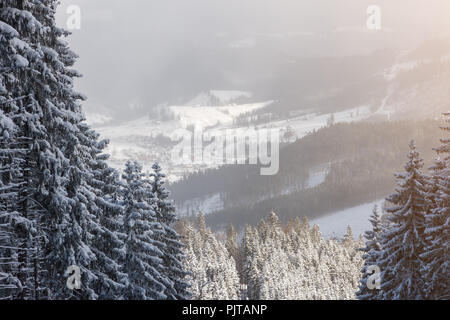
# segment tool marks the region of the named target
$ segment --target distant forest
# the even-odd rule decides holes
[[[226,209],[219,212],[210,213],[206,218],[207,223],[215,228],[222,228],[231,223],[240,227],[246,224],[254,225],[268,212],[275,210],[283,221],[297,217],[305,216],[312,218],[367,202],[383,198],[391,192],[395,182],[391,173],[401,171],[410,138],[414,139],[427,164],[431,164],[435,154],[430,147],[436,145],[436,136],[441,137],[439,130],[439,121],[425,120],[421,121],[364,122],[333,125],[319,130],[297,141],[282,148],[280,152],[280,172],[274,176],[259,176],[259,167],[254,165],[230,166],[191,174],[181,181],[170,186],[174,197],[178,203],[201,195],[219,193],[223,194]],[[322,184],[312,188],[304,188],[312,170],[325,166],[329,168],[329,172]]]

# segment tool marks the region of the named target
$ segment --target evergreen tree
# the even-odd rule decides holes
[[[11,148],[12,139],[17,129],[13,122],[0,110],[0,172],[0,300],[11,299],[16,298],[23,289],[23,285],[19,278],[18,266],[19,266],[18,260],[19,240],[14,226],[18,225],[19,216],[18,212],[14,210],[14,204],[18,196],[14,182],[15,171],[10,160],[14,156],[15,150]]]
[[[0,5],[0,151],[0,298],[17,299],[119,299],[132,296],[138,298],[164,298],[170,294],[172,298],[186,297],[186,286],[182,279],[185,275],[181,263],[183,255],[178,235],[170,226],[174,221],[173,207],[168,202],[159,168],[155,168],[156,175],[155,194],[148,182],[142,177],[138,165],[129,164],[128,184],[122,187],[117,172],[107,165],[108,156],[103,153],[108,141],[99,141],[99,135],[85,124],[80,102],[85,98],[74,90],[73,82],[80,74],[72,69],[77,57],[62,38],[68,36],[68,32],[56,26],[55,13],[58,0],[3,0]],[[69,266],[78,266],[81,271],[82,290],[71,290],[66,286],[67,272]],[[133,261],[141,261],[142,280],[132,272],[129,258]],[[164,250],[165,264],[161,264]]]
[[[354,243],[354,239],[353,232],[349,224],[347,227],[347,231],[345,235],[344,234],[343,244],[347,246],[352,246]]]
[[[217,241],[209,229],[195,230],[192,226],[188,226],[185,239],[187,248],[186,259],[186,266],[189,273],[188,277],[193,299],[206,300],[232,300],[239,299],[239,278],[234,260],[229,254],[224,244]],[[203,219],[199,217],[200,223]]]
[[[226,241],[225,245],[230,255],[234,260],[236,264],[237,269],[240,276],[240,279],[242,279],[242,258],[240,249],[237,240],[237,233],[233,225],[231,223],[227,230],[226,237]]]
[[[361,271],[362,277],[360,281],[359,290],[357,294],[358,299],[363,300],[373,300],[378,298],[378,293],[379,293],[377,289],[368,289],[367,284],[370,276],[372,275],[368,273],[369,267],[373,266],[377,266],[378,260],[381,250],[380,240],[380,236],[382,231],[382,224],[380,215],[378,211],[378,207],[379,206],[375,205],[371,217],[369,219],[372,225],[372,230],[365,232],[366,243],[364,248],[361,249],[364,253],[362,257],[364,260],[364,266]]]
[[[162,245],[155,240],[163,233],[163,229],[157,221],[156,214],[153,207],[146,200],[152,198],[151,190],[146,183],[145,176],[142,172],[142,167],[136,162],[126,162],[126,166],[123,174],[124,184],[123,191],[124,225],[126,252],[124,271],[128,276],[128,286],[125,293],[125,299],[137,300],[156,299],[166,299],[167,297],[164,293],[166,289],[164,284],[167,280],[158,270],[163,261],[162,259],[163,253],[159,248]]]
[[[430,212],[427,216],[425,234],[427,238],[427,244],[425,249],[421,256],[424,261],[422,273],[425,280],[425,285],[426,297],[429,299],[450,299],[450,255],[449,251],[450,243],[450,145],[450,139],[442,139],[442,145],[436,149],[437,153],[445,158],[436,160],[435,166],[432,168],[433,172],[432,188],[429,198]],[[450,126],[442,127],[443,132],[450,132]],[[445,114],[447,122],[450,122],[450,113]]]
[[[117,171],[109,167],[106,162],[110,156],[102,153],[108,143],[106,140],[98,141],[98,134],[86,126],[85,128],[86,136],[91,137],[91,152],[89,164],[89,171],[87,187],[89,192],[86,195],[86,199],[89,199],[87,207],[90,212],[94,215],[94,223],[90,226],[92,237],[90,244],[92,250],[96,256],[96,259],[91,266],[96,276],[93,285],[98,296],[98,299],[123,299],[125,289],[128,282],[128,275],[122,271],[122,266],[125,260],[125,245],[124,243],[126,236],[122,231],[123,215],[123,208],[120,204],[120,194],[121,182]]]
[[[150,175],[152,179],[150,183],[152,188],[152,192],[155,197],[155,209],[157,220],[162,226],[164,231],[158,240],[166,245],[163,250],[163,264],[162,266],[164,274],[170,279],[171,285],[166,287],[165,295],[170,299],[185,299],[189,298],[188,284],[185,280],[187,273],[185,272],[183,263],[185,258],[183,250],[184,246],[177,232],[173,228],[177,220],[173,203],[169,199],[170,192],[164,186],[166,177],[158,163],[155,163],[152,167],[153,171]]]
[[[55,24],[56,0],[36,0],[22,1],[6,0],[0,7],[0,38],[2,54],[0,58],[0,96],[1,110],[17,127],[13,139],[14,143],[8,143],[9,156],[0,160],[2,164],[15,169],[8,172],[9,180],[13,181],[15,198],[9,197],[8,211],[14,213],[14,217],[10,215],[8,225],[13,229],[15,248],[7,254],[17,260],[15,273],[23,286],[14,298],[81,299],[114,298],[121,296],[120,289],[126,281],[117,262],[124,247],[118,236],[117,229],[119,207],[112,200],[107,189],[112,171],[106,166],[103,150],[106,143],[98,141],[98,135],[85,124],[79,101],[85,97],[73,90],[73,79],[80,76],[72,67],[77,58],[62,38],[70,34]],[[74,291],[68,289],[66,285],[67,267],[77,265],[82,273],[82,289]]]
[[[386,209],[389,214],[388,218],[391,223],[387,229],[382,232],[381,243],[383,250],[383,254],[378,263],[382,273],[381,284],[381,299],[396,299],[407,300],[424,298],[423,291],[424,282],[421,276],[420,272],[423,265],[420,256],[425,250],[425,220],[427,205],[425,200],[427,189],[427,179],[422,172],[423,162],[416,148],[413,140],[410,144],[411,151],[408,155],[408,161],[405,166],[405,173],[396,174],[398,186],[395,193],[386,199],[395,206]]]
[[[62,197],[62,169],[63,163],[60,150],[52,145],[51,128],[57,126],[54,118],[48,113],[48,107],[52,106],[51,84],[58,81],[54,78],[50,64],[46,59],[47,48],[45,44],[53,31],[45,25],[46,21],[39,21],[34,14],[44,18],[46,3],[38,1],[31,2],[4,1],[0,9],[1,48],[2,52],[0,70],[1,74],[0,85],[2,93],[0,97],[1,109],[14,123],[17,129],[8,146],[3,150],[8,150],[9,156],[2,159],[3,165],[11,169],[7,174],[14,187],[14,197],[8,197],[6,205],[10,214],[8,223],[14,237],[13,242],[17,245],[8,253],[12,257],[17,257],[16,274],[22,285],[21,289],[13,299],[33,299],[44,295],[41,275],[49,273],[41,263],[45,254],[42,243],[49,241],[43,233],[44,217],[49,210],[56,209],[63,210],[68,208],[66,199]],[[52,171],[58,174],[51,178]]]

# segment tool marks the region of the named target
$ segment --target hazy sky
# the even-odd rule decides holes
[[[84,107],[89,112],[109,112],[126,116],[132,104],[148,108],[166,101],[172,103],[186,99],[196,92],[211,89],[248,89],[260,74],[254,71],[265,67],[269,73],[273,64],[281,61],[308,56],[352,55],[370,52],[376,49],[394,46],[409,47],[424,40],[448,34],[450,30],[450,1],[444,0],[208,0],[62,0],[58,15],[59,23],[65,25],[67,17],[66,10],[69,5],[78,5],[81,9],[81,30],[75,30],[69,40],[72,48],[81,56],[76,67],[85,75],[77,84],[77,88],[88,96],[89,100]],[[382,8],[382,31],[377,32],[369,31],[366,26],[366,8],[374,3]]]

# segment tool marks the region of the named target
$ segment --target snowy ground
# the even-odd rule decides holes
[[[244,91],[224,90],[211,90],[208,92],[199,94],[199,95],[184,105],[189,106],[209,106],[214,105],[214,102],[221,104],[226,104],[230,105],[238,99],[242,98],[246,98],[248,99],[252,97],[252,93]]]
[[[259,127],[264,128],[281,128],[279,129],[290,127],[296,132],[297,138],[301,138],[316,130],[327,126],[331,117],[334,116],[334,123],[347,123],[364,120],[372,114],[369,106],[362,106],[360,107],[354,108],[331,114],[324,114],[310,113],[302,116],[280,121],[275,121]]]
[[[107,151],[111,155],[110,164],[117,169],[121,169],[126,161],[130,159],[135,159],[142,163],[145,171],[149,170],[153,162],[157,161],[162,163],[170,181],[175,181],[181,178],[184,174],[202,169],[218,167],[214,164],[203,165],[181,164],[172,163],[170,155],[173,145],[167,142],[177,129],[203,128],[204,132],[213,135],[223,135],[225,130],[234,129],[236,135],[245,135],[249,127],[236,127],[232,124],[237,117],[252,112],[270,105],[272,101],[236,104],[241,99],[250,99],[252,95],[248,92],[216,90],[212,90],[199,96],[183,105],[165,107],[173,117],[166,121],[151,119],[147,116],[119,125],[108,125],[109,117],[96,114],[87,114],[88,121],[96,125],[96,129],[103,137],[110,140],[110,145]],[[330,114],[318,114],[311,111],[305,114],[299,114],[286,120],[276,121],[254,127],[250,129],[279,129],[281,136],[288,130],[295,133],[297,138],[301,138],[312,132],[328,125],[332,116],[335,123],[359,121],[371,116],[370,108],[366,106],[361,107]]]
[[[369,221],[369,218],[372,213],[373,208],[376,203],[380,209],[384,201],[385,200],[379,200],[374,202],[361,205],[340,211],[331,214],[324,217],[312,220],[311,225],[317,224],[320,228],[322,235],[326,238],[335,237],[333,236],[342,237],[346,233],[348,224],[352,229],[355,238],[358,238],[360,234],[364,234],[365,231],[371,229],[371,225]]]

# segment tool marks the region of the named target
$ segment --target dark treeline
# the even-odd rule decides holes
[[[280,150],[280,172],[274,176],[260,176],[258,166],[233,166],[196,173],[171,186],[176,201],[180,202],[202,195],[220,192],[224,194],[225,210],[207,216],[207,222],[214,226],[222,226],[232,223],[238,226],[248,223],[256,223],[263,217],[258,213],[267,212],[273,209],[280,213],[282,220],[304,215],[311,218],[330,212],[381,198],[388,195],[393,186],[392,172],[398,171],[401,167],[403,156],[407,150],[409,137],[414,138],[419,150],[423,150],[426,161],[433,159],[433,152],[427,147],[433,144],[435,136],[439,136],[439,122],[432,120],[423,121],[367,122],[334,125],[317,131]],[[330,170],[323,184],[310,189],[305,189],[310,172],[320,167]]]

